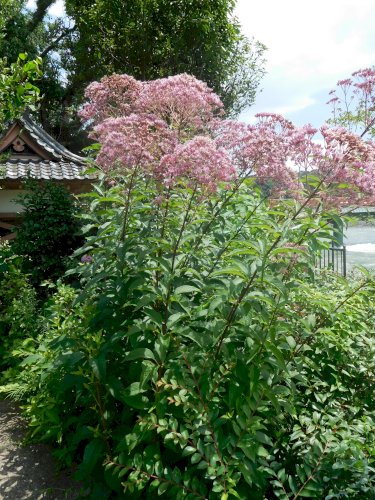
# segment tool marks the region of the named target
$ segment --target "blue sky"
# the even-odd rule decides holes
[[[316,0],[312,2],[305,0],[237,0],[236,14],[243,27],[243,31],[247,36],[256,38],[268,47],[266,69],[267,73],[261,84],[262,91],[258,95],[255,105],[241,115],[241,119],[250,122],[255,113],[263,111],[281,113],[298,125],[309,122],[317,127],[323,124],[329,116],[329,109],[326,105],[329,90],[333,88],[338,80],[345,78],[358,69],[375,65],[375,0]],[[64,0],[57,0],[50,9],[49,13],[53,16],[60,16],[64,14]],[[35,0],[28,0],[31,8],[35,5]]]

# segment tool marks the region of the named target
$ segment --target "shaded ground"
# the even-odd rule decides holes
[[[0,401],[0,499],[8,500],[41,499],[78,499],[77,486],[69,477],[57,474],[50,451],[45,445],[31,445],[23,446],[21,442],[25,429],[25,425],[15,405],[8,401]]]

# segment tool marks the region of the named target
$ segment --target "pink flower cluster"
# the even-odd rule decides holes
[[[133,113],[146,114],[153,114],[163,120],[170,126],[180,132],[190,129],[191,132],[204,128],[215,116],[223,114],[223,104],[219,97],[204,83],[189,75],[183,74],[147,82],[141,82],[128,75],[114,75],[103,78],[100,82],[94,82],[88,86],[85,92],[85,96],[88,101],[83,107],[79,114],[83,122],[90,122],[97,124],[110,117],[122,117]]]
[[[375,197],[375,146],[373,142],[367,141],[341,127],[330,128],[324,125],[319,131],[308,124],[299,128],[279,115],[267,114],[259,114],[257,124],[244,126],[242,123],[222,121],[214,124],[214,132],[220,145],[229,151],[239,174],[243,176],[254,175],[260,182],[273,181],[275,189],[297,193],[300,189],[304,174],[313,173],[321,180],[322,188],[334,189],[338,184],[348,184],[353,202],[362,192]],[[323,136],[324,144],[315,141],[318,131]]]
[[[143,89],[138,102],[138,109],[152,113],[160,117],[171,127],[179,132],[193,132],[205,129],[215,116],[223,113],[223,104],[220,99],[206,84],[187,74],[182,74],[172,77],[151,81],[143,84]]]
[[[360,137],[344,128],[340,127],[332,128],[326,126],[321,128],[321,133],[325,142],[324,147],[325,157],[320,159],[319,168],[322,177],[332,184],[345,183],[353,187],[352,198],[353,203],[363,192],[371,197],[375,197],[375,144],[371,141],[365,141]]]
[[[88,100],[79,114],[84,122],[92,122],[94,126],[91,136],[100,142],[102,146],[96,162],[107,172],[116,169],[130,171],[139,168],[144,174],[153,176],[168,187],[184,178],[190,184],[195,183],[211,191],[215,190],[219,182],[229,182],[235,178],[236,172],[229,155],[212,139],[206,136],[196,136],[197,133],[208,133],[209,124],[219,115],[223,113],[223,104],[217,95],[204,83],[189,75],[184,74],[148,82],[139,82],[127,75],[112,75],[88,86],[85,95]]]
[[[232,164],[228,154],[224,149],[218,147],[216,143],[210,138],[206,136],[197,136],[187,142],[178,145],[173,153],[165,156],[160,163],[159,173],[167,186],[173,185],[176,179],[185,178],[189,180],[189,184],[193,187],[196,185],[204,185],[210,191],[214,191],[218,182],[229,182],[236,178],[236,170]]]
[[[142,167],[143,173],[152,174],[159,164],[162,157],[174,151],[177,144],[177,140],[176,133],[168,127],[166,123],[162,120],[153,115],[137,114],[130,114],[132,115],[115,118],[108,118],[94,128],[93,135],[101,142],[102,146],[98,156],[97,161],[106,173],[116,169],[123,169],[125,165],[127,170],[133,170],[138,167]]]
[[[79,114],[83,122],[87,122],[97,124],[108,118],[126,116],[135,111],[135,105],[142,89],[142,83],[128,75],[119,75],[115,74],[113,75],[104,77],[100,82],[93,82],[85,89],[85,96],[87,100]]]
[[[331,98],[327,104],[331,105],[332,114],[332,118],[331,122],[344,126],[350,130],[354,131],[363,136],[369,133],[374,135],[375,115],[375,70],[371,68],[365,68],[353,73],[350,78],[344,79],[337,82],[337,88],[330,92]]]
[[[207,191],[216,191],[218,183],[229,183],[237,178],[253,177],[262,183],[273,184],[275,192],[284,191],[297,194],[301,189],[302,173],[315,173],[320,180],[322,187],[331,188],[340,184],[349,184],[355,197],[363,191],[375,197],[375,148],[373,142],[367,142],[344,128],[321,127],[320,133],[324,140],[323,144],[316,141],[317,130],[309,125],[298,128],[280,115],[265,113],[257,115],[257,123],[250,125],[220,118],[224,108],[219,98],[203,83],[191,76],[183,74],[150,82],[139,82],[127,75],[112,75],[92,84],[86,90],[87,103],[80,112],[83,120],[94,124],[92,136],[102,144],[97,160],[105,171],[121,170],[125,172],[137,172],[155,178],[159,184],[170,187],[182,181]],[[375,71],[364,70],[354,75],[358,80],[355,88],[364,95],[375,82]],[[341,81],[341,86],[346,92],[352,85],[352,80]]]

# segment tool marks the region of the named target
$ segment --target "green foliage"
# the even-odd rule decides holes
[[[90,498],[197,498],[220,499],[373,498],[375,493],[374,448],[375,400],[373,390],[375,347],[373,331],[375,312],[372,298],[375,288],[371,275],[351,283],[327,273],[314,278],[315,252],[324,247],[332,214],[317,215],[314,210],[285,200],[276,207],[268,206],[248,180],[233,193],[224,189],[208,199],[183,185],[157,204],[153,187],[140,179],[135,190],[128,193],[122,179],[117,179],[117,185],[108,190],[103,186],[85,197],[91,201],[90,213],[85,214],[87,239],[76,255],[83,258],[68,274],[80,276],[81,286],[76,290],[61,284],[45,312],[43,333],[22,363],[25,369],[17,379],[27,397],[24,406],[34,438],[57,446],[56,456],[67,465],[78,462],[77,477],[91,486]]]
[[[54,280],[62,276],[66,268],[66,259],[80,243],[79,230],[79,222],[77,218],[77,207],[72,197],[65,187],[53,182],[29,180],[25,183],[26,193],[20,196],[19,200],[24,209],[22,224],[17,227],[17,237],[14,243],[14,249],[17,254],[24,257],[22,267],[24,272],[30,274],[30,278],[33,284],[40,285],[42,281],[47,279]]]
[[[208,1],[196,0],[136,0],[121,2],[108,2],[93,0],[67,0],[67,12],[73,18],[81,36],[72,49],[75,59],[74,64],[77,82],[97,80],[101,76],[114,72],[127,73],[139,79],[148,80],[183,73],[189,73],[204,81],[222,98],[226,108],[236,114],[254,102],[255,92],[264,73],[263,66],[263,56],[265,48],[261,43],[248,40],[241,32],[240,24],[233,14],[235,4],[234,0],[212,0]],[[88,47],[92,56],[87,58]]]
[[[1,340],[0,347],[0,370],[4,371],[8,370],[3,379],[9,378],[13,371],[9,369],[16,366],[17,360],[13,355],[18,346],[26,339],[29,343],[31,338],[36,338],[38,331],[37,301],[35,291],[30,284],[28,278],[21,272],[21,259],[13,253],[11,248],[7,245],[2,245],[0,248],[0,336]]]
[[[14,12],[19,6],[20,4],[18,0],[2,0],[1,5],[1,15],[2,13],[0,20],[0,42],[1,44],[1,40],[4,36],[3,32],[7,22],[8,22]]]
[[[38,80],[38,86],[40,90],[40,95],[38,113],[34,115],[42,124],[45,129],[54,136],[66,141],[70,134],[64,129],[66,135],[61,136],[62,120],[70,118],[71,112],[67,98],[70,91],[66,87],[66,81],[62,74],[68,50],[63,46],[57,58],[56,54],[63,39],[73,31],[67,26],[64,19],[52,19],[46,15],[49,6],[53,4],[53,0],[39,0],[35,10],[31,11],[27,7],[27,2],[23,0],[6,1],[8,7],[3,18],[3,6],[4,0],[1,0],[2,23],[0,39],[0,58],[4,58],[10,63],[16,62],[19,53],[27,52],[31,60],[41,56],[43,60],[43,69]],[[77,125],[74,132],[77,140]]]
[[[41,62],[40,58],[33,60],[27,61],[27,54],[20,54],[17,61],[8,67],[6,65],[6,60],[0,60],[0,131],[4,122],[8,121],[17,116],[27,107],[33,110],[39,98],[39,89],[31,82],[41,76]]]

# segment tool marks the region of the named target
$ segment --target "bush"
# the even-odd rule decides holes
[[[370,274],[353,283],[325,275],[316,280],[315,260],[332,239],[331,223],[342,224],[337,210],[329,210],[343,192],[353,203],[365,193],[374,194],[374,170],[375,146],[342,129],[321,128],[324,145],[313,143],[315,131],[310,125],[299,129],[278,115],[262,114],[253,126],[221,120],[223,105],[206,85],[185,74],[152,82],[138,82],[127,75],[114,75],[87,87],[88,103],[80,110],[84,119],[94,125],[92,135],[102,143],[96,160],[108,176],[96,192],[86,195],[92,205],[84,216],[86,243],[75,253],[82,261],[66,273],[80,281],[76,291],[61,284],[46,313],[39,345],[25,357],[18,383],[27,400],[23,405],[35,438],[54,444],[59,458],[66,464],[78,463],[77,477],[90,485],[90,498],[184,498],[221,499],[373,498],[375,493],[374,454],[374,310],[371,299],[375,286]],[[290,167],[290,163],[301,169],[305,186]],[[266,200],[271,189],[273,201]],[[256,183],[264,188],[260,195]]]
[[[57,445],[56,455],[67,465],[79,462],[77,477],[91,486],[90,498],[151,498],[163,494],[168,498],[372,498],[374,494],[374,402],[372,384],[374,373],[374,284],[370,275],[353,284],[329,274],[314,279],[315,253],[323,244],[331,214],[318,215],[311,209],[298,207],[287,201],[272,208],[256,194],[251,181],[244,182],[235,194],[222,189],[205,199],[187,187],[176,188],[170,198],[157,203],[150,185],[141,180],[132,192],[132,202],[124,220],[124,201],[127,195],[120,180],[107,193],[102,186],[94,196],[85,231],[96,232],[77,253],[82,262],[68,273],[81,275],[81,288],[77,291],[62,285],[51,301],[39,347],[22,362],[30,384],[25,408],[34,438]]]
[[[17,362],[13,356],[13,352],[26,338],[31,339],[36,337],[38,332],[38,314],[36,294],[27,277],[21,270],[22,259],[13,253],[12,248],[8,245],[0,245],[0,335],[1,339],[0,348],[0,371],[9,371],[1,378],[6,379],[11,378],[12,371],[8,369],[16,366]]]
[[[24,208],[22,224],[17,228],[17,237],[14,243],[14,251],[23,257],[22,268],[25,273],[30,275],[31,282],[38,287],[44,279],[55,280],[62,276],[66,270],[67,258],[80,243],[79,230],[79,222],[77,218],[77,208],[72,197],[64,186],[59,185],[51,181],[44,181],[40,183],[34,180],[30,180],[25,183],[26,193],[20,197],[20,201]]]

